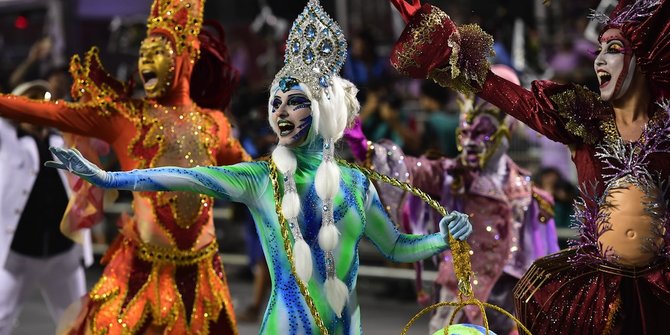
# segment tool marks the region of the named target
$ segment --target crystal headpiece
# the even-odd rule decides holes
[[[338,74],[346,58],[347,43],[340,27],[325,11],[321,6],[318,0],[309,0],[308,4],[294,22],[289,34],[285,53],[284,66],[275,77],[273,84],[279,84],[283,90],[292,86],[285,83],[289,78],[293,78],[307,85],[314,95],[321,92],[323,88],[329,87],[332,82],[332,76]]]

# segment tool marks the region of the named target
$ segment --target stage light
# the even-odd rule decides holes
[[[17,16],[14,22],[14,25],[16,29],[18,29],[23,30],[28,28],[29,23],[28,19],[24,16],[22,15],[18,15],[20,16]]]

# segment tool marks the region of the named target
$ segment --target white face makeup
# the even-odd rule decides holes
[[[279,90],[275,93],[270,102],[271,108],[270,122],[273,129],[277,134],[279,138],[278,144],[290,147],[297,147],[304,141],[308,134],[312,123],[312,117],[311,102],[304,92],[296,89],[285,91]]]
[[[621,97],[628,89],[633,77],[635,62],[630,50],[628,47],[629,43],[622,35],[620,29],[609,29],[600,37],[600,46],[594,64],[594,68],[599,81],[601,97],[602,101],[611,101]]]

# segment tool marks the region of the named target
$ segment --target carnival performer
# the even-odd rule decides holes
[[[507,154],[514,120],[499,109],[471,94],[458,96],[461,118],[457,138],[461,153],[456,159],[442,158],[434,159],[406,156],[398,146],[387,140],[376,143],[368,142],[358,122],[345,131],[345,137],[357,160],[369,162],[375,170],[406,181],[439,199],[445,208],[466,213],[471,217],[474,233],[468,240],[473,253],[471,258],[476,279],[473,284],[475,297],[514,312],[512,288],[534,260],[559,250],[552,214],[552,197],[532,186],[528,173],[516,165]],[[414,196],[379,185],[382,202],[403,221],[403,227],[412,233],[424,233],[435,230],[432,210],[416,200]],[[456,301],[459,294],[450,251],[444,251],[437,281],[440,286],[439,301]],[[488,317],[490,329],[499,334],[509,334],[515,323],[500,313],[490,313]],[[440,308],[430,321],[431,334],[448,325],[452,308]],[[513,70],[503,65],[494,65],[492,71],[512,82],[520,84]],[[470,306],[465,309],[464,317],[469,323],[482,324],[479,308]],[[419,285],[419,295],[425,294]]]
[[[146,191],[189,191],[243,203],[249,207],[256,223],[272,280],[271,296],[260,330],[260,334],[361,334],[361,311],[355,290],[358,270],[358,243],[363,236],[368,237],[386,257],[396,262],[413,262],[436,254],[448,248],[447,233],[462,241],[472,230],[466,215],[454,211],[441,220],[439,233],[424,236],[401,234],[387,215],[374,187],[361,171],[337,161],[334,156],[334,146],[359,110],[355,86],[337,75],[346,56],[346,42],[338,25],[325,12],[317,0],[310,0],[290,31],[284,65],[271,84],[268,121],[280,140],[269,161],[260,161],[220,167],[162,168],[124,172],[105,172],[84,159],[74,150],[52,149],[62,163],[51,162],[51,166],[67,169],[101,187]]]
[[[492,38],[475,25],[456,26],[444,12],[433,6],[417,1],[391,0],[408,24],[393,51],[392,64],[407,75],[429,77],[441,84],[465,92],[474,92],[547,137],[570,146],[582,191],[582,198],[577,202],[575,217],[581,238],[574,248],[537,260],[515,288],[515,302],[520,319],[534,334],[667,334],[664,318],[670,315],[670,230],[667,207],[668,197],[667,179],[670,172],[670,104],[666,101],[670,93],[670,1],[660,0],[620,1],[610,15],[595,13],[594,18],[604,23],[594,66],[600,85],[600,96],[579,85],[536,81],[529,91],[492,73],[487,62]]]
[[[178,1],[156,0],[152,5],[148,25],[147,37],[142,43],[138,65],[147,98],[140,100],[130,98],[130,87],[115,80],[102,68],[96,48],[89,51],[82,62],[78,56],[73,57],[70,70],[74,78],[73,96],[81,100],[76,103],[35,101],[8,95],[0,96],[0,116],[25,122],[55,127],[68,132],[102,139],[112,146],[123,170],[167,165],[189,167],[199,165],[228,164],[243,161],[247,156],[237,141],[231,137],[231,127],[222,112],[210,108],[222,108],[227,106],[237,74],[230,66],[222,34],[201,29],[204,1]],[[135,214],[122,225],[120,237],[111,246],[104,259],[107,264],[102,277],[90,292],[79,317],[71,329],[72,334],[98,333],[115,334],[155,333],[168,334],[236,334],[237,330],[223,268],[218,255],[212,216],[212,198],[202,195],[174,192],[144,193],[135,191],[133,203]]]

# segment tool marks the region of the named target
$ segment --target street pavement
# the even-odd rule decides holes
[[[358,283],[358,292],[362,318],[363,334],[368,335],[388,335],[399,334],[405,325],[420,309],[412,298],[413,282],[401,279],[388,280],[360,277]],[[56,326],[49,316],[47,309],[38,290],[34,290],[29,296],[28,301],[24,304],[14,335],[31,335],[54,334]],[[239,266],[226,265],[226,270],[235,308],[240,313],[249,305],[252,295],[252,287],[251,280],[241,275],[243,268]],[[239,323],[239,335],[257,335],[260,321],[255,323]],[[428,317],[426,316],[415,324],[408,334],[428,335]],[[87,282],[90,287],[100,275],[100,268],[87,269]]]

